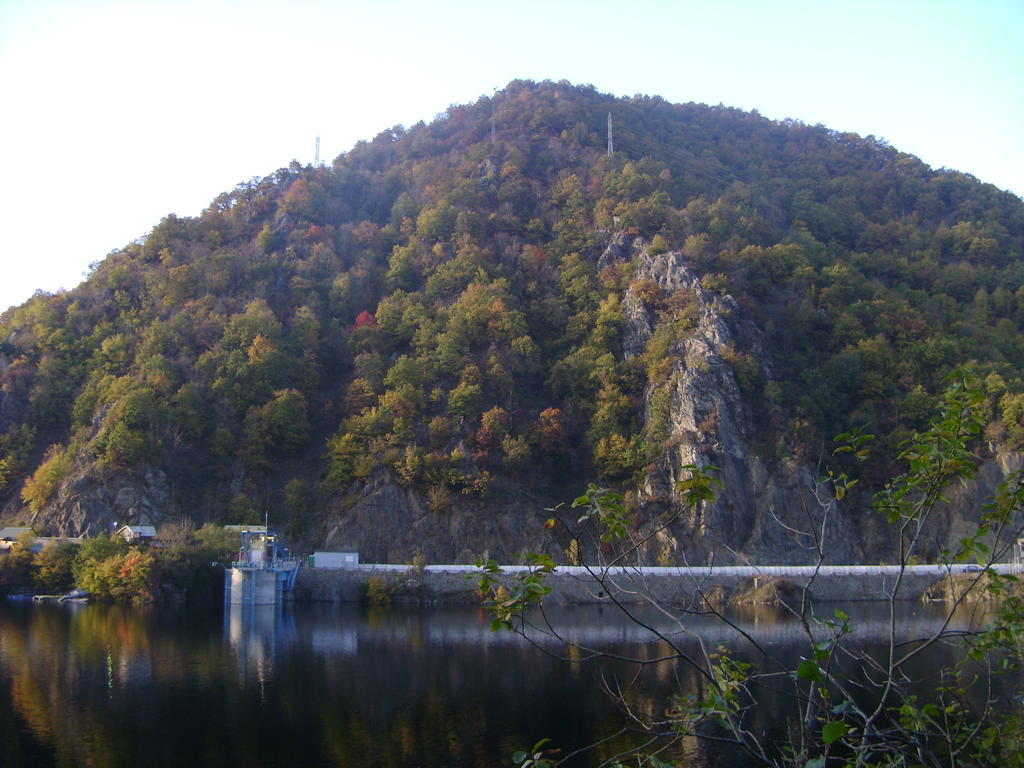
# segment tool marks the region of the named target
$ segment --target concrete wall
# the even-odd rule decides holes
[[[552,589],[547,601],[558,604],[606,603],[613,594],[619,601],[638,602],[640,594],[646,594],[660,602],[677,605],[690,602],[701,593],[726,598],[737,591],[769,581],[783,580],[799,588],[807,584],[814,571],[811,567],[721,568],[668,568],[616,569],[596,578],[583,568],[561,566],[544,581]],[[290,599],[306,602],[355,602],[361,600],[371,579],[390,593],[393,601],[429,604],[479,604],[476,588],[479,572],[474,566],[428,566],[424,568],[364,564],[354,568],[339,570],[300,568]],[[811,597],[823,601],[883,600],[892,591],[899,573],[896,567],[834,566],[820,569],[810,586]],[[918,599],[926,589],[951,573],[940,566],[910,566],[902,575],[897,595],[898,599]],[[508,579],[525,568],[510,565],[504,579]],[[972,566],[955,566],[953,572],[965,572]]]

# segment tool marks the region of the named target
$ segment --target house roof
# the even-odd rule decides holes
[[[125,525],[117,531],[119,535],[126,531],[138,537],[155,537],[156,533],[155,527],[150,525]]]
[[[20,536],[32,532],[32,528],[28,527],[5,527],[0,529],[0,540],[15,540]]]

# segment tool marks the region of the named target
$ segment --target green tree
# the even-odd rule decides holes
[[[510,418],[508,412],[503,408],[496,406],[482,414],[480,427],[477,431],[475,441],[478,447],[484,450],[489,450],[501,444],[507,433]]]
[[[51,594],[67,593],[73,589],[75,582],[73,570],[73,564],[77,555],[78,545],[67,542],[56,542],[45,545],[42,550],[35,554],[33,561],[33,580],[35,589],[41,592]]]
[[[654,236],[648,249],[648,252],[652,255],[658,255],[667,251],[668,251],[668,244],[664,236],[659,233]]]
[[[27,589],[33,587],[34,577],[34,557],[32,553],[32,548],[35,537],[34,533],[30,532],[19,537],[4,557],[0,558],[0,590],[6,591],[12,589]]]
[[[153,598],[154,557],[150,553],[137,549],[129,548],[125,541],[119,537],[96,536],[85,540],[79,547],[71,566],[76,586],[87,591],[96,599],[133,602],[150,602]]]
[[[124,602],[150,602],[153,598],[153,575],[154,557],[150,553],[137,550],[130,550],[120,554],[114,554],[101,560],[95,560],[81,570],[80,576],[76,578],[79,587],[89,592],[91,596],[97,599]]]
[[[85,584],[93,578],[93,572],[100,564],[108,559],[124,555],[128,550],[128,544],[119,536],[98,535],[85,539],[79,548],[72,564],[72,570],[76,585],[81,588],[88,589]]]
[[[428,243],[450,239],[454,229],[458,215],[455,209],[447,205],[440,205],[424,208],[417,218],[416,229],[418,236]]]
[[[355,435],[348,433],[333,436],[328,442],[327,451],[328,467],[324,483],[329,488],[335,490],[345,490],[356,477],[358,461],[364,452],[364,447]]]
[[[0,437],[0,490],[5,489],[9,483],[19,475],[23,468],[35,437],[35,430],[24,423],[11,428]]]
[[[265,427],[271,450],[281,453],[292,453],[303,447],[308,442],[310,427],[307,415],[307,403],[301,392],[293,389],[286,389],[275,392],[272,400],[261,408],[261,419]]]
[[[65,448],[58,445],[52,445],[48,450],[43,461],[32,476],[26,480],[21,492],[21,500],[28,504],[32,512],[37,512],[49,500],[69,474],[73,463]]]
[[[407,291],[413,291],[419,286],[421,279],[420,271],[417,263],[416,250],[411,246],[396,246],[389,258],[389,265],[385,278],[387,287],[392,291],[400,290]]]
[[[595,462],[598,468],[599,475],[603,481],[610,482],[621,481],[631,476],[638,468],[642,460],[642,453],[634,438],[627,439],[620,434],[614,433],[600,439],[594,449]]]
[[[211,555],[212,559],[224,561],[230,559],[238,548],[239,542],[238,534],[214,523],[207,523],[194,531],[194,537],[199,547],[207,553]]]

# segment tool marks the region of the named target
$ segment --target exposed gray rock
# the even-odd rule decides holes
[[[440,512],[431,511],[417,493],[399,485],[391,471],[380,469],[371,476],[357,499],[347,501],[339,499],[332,506],[323,546],[329,550],[354,550],[359,552],[361,560],[368,562],[410,563],[415,556],[422,556],[427,562],[472,563],[480,556],[489,556],[505,562],[513,560],[523,551],[557,551],[557,547],[544,527],[546,500],[537,499],[515,487],[495,487],[485,501],[479,501],[455,495],[449,508]]]
[[[933,513],[933,518],[926,530],[927,534],[922,553],[926,557],[937,557],[945,547],[954,551],[962,538],[974,535],[978,517],[984,501],[995,497],[999,486],[1007,477],[1024,469],[1024,455],[1018,452],[1002,451],[990,460],[983,462],[970,479],[952,485],[942,494],[945,501],[937,506]],[[1011,528],[1019,528],[1024,522],[1019,515]],[[1005,553],[999,560],[1010,560],[1009,553]]]
[[[617,262],[629,261],[641,252],[646,245],[642,238],[629,235],[623,232],[617,232],[609,235],[608,243],[605,249],[598,259],[597,266],[599,270]]]
[[[30,518],[31,525],[42,531],[57,536],[93,536],[110,531],[119,525],[132,524],[159,525],[163,520],[177,516],[170,484],[165,473],[157,468],[149,468],[136,473],[117,474],[110,477],[98,477],[94,465],[78,465],[53,498]]]
[[[650,417],[650,398],[657,387],[667,387],[670,395],[670,436],[667,448],[646,479],[642,500],[649,503],[662,502],[683,513],[678,523],[667,531],[671,539],[660,543],[659,557],[668,552],[694,563],[711,559],[757,563],[808,562],[815,556],[815,537],[826,536],[828,559],[840,562],[856,559],[855,538],[825,490],[816,484],[814,473],[808,468],[785,463],[769,468],[753,449],[755,435],[751,416],[728,358],[739,346],[751,351],[768,378],[772,367],[764,354],[759,331],[738,320],[739,312],[733,297],[705,290],[680,253],[673,251],[656,255],[642,254],[636,276],[653,282],[666,293],[691,292],[698,308],[696,326],[675,341],[671,353],[675,361],[667,383],[648,387],[646,414]],[[656,327],[654,317],[634,290],[628,290],[623,306],[627,324],[623,346],[627,355],[639,355]],[[719,468],[713,474],[723,482],[714,502],[686,510],[677,484],[689,476],[688,466]]]

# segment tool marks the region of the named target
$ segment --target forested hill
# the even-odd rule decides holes
[[[421,526],[417,547],[438,557],[461,557],[470,549],[515,552],[524,536],[509,509],[568,499],[590,479],[625,490],[638,526],[672,503],[671,481],[684,461],[718,464],[726,454],[777,478],[779,467],[812,466],[833,435],[864,423],[882,439],[862,473],[873,484],[897,471],[893,447],[929,419],[949,371],[969,362],[991,398],[983,452],[1019,448],[1024,442],[1024,202],[960,172],[933,169],[883,142],[728,108],[602,95],[590,87],[516,81],[492,97],[450,108],[428,124],[388,129],[321,168],[293,165],[222,194],[198,218],[167,217],[146,236],[107,256],[76,290],[36,297],[0,317],[0,495],[5,520],[76,533],[128,521],[253,521],[270,515],[308,543],[356,546],[382,560],[404,555],[383,543],[411,533],[391,526]],[[772,547],[738,497],[692,530],[751,551]],[[765,483],[749,477],[754,503]],[[610,113],[615,152],[606,143]]]

